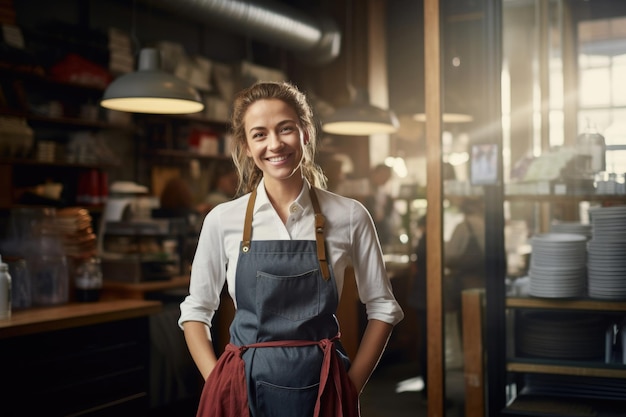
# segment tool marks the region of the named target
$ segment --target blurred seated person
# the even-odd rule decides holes
[[[199,206],[199,210],[203,213],[207,213],[217,205],[224,202],[229,201],[234,198],[237,192],[238,184],[238,175],[235,167],[230,161],[217,166],[215,174],[212,179],[209,193],[204,200]]]
[[[187,181],[180,177],[174,177],[166,183],[160,195],[160,208],[152,210],[152,218],[169,219],[183,221],[186,229],[186,236],[180,236],[179,246],[179,253],[181,253],[183,265],[191,263],[194,254],[201,222],[200,213],[194,204],[193,194],[190,186]]]
[[[418,219],[417,225],[419,232],[419,239],[415,250],[416,260],[411,266],[411,271],[413,278],[409,293],[407,299],[408,305],[414,308],[417,314],[417,321],[418,329],[417,333],[418,343],[418,358],[420,369],[421,382],[417,379],[412,379],[414,389],[409,389],[412,391],[420,391],[423,399],[427,398],[427,390],[426,386],[427,378],[427,316],[426,291],[427,291],[426,272],[426,214]]]
[[[153,210],[153,217],[162,218],[185,218],[189,223],[193,223],[197,220],[198,212],[194,205],[193,194],[189,185],[182,177],[174,177],[166,183],[159,197],[160,201],[160,205],[159,209]]]
[[[395,227],[397,223],[397,214],[394,207],[394,201],[385,186],[391,178],[393,173],[392,168],[384,164],[378,164],[370,171],[370,192],[364,201],[365,205],[373,219],[379,238],[381,245],[386,245],[394,243]]]
[[[460,311],[461,293],[464,289],[477,288],[484,288],[485,282],[485,231],[484,204],[479,198],[465,198],[458,204],[464,218],[455,228],[449,240],[445,242],[444,251],[444,263],[447,271],[446,275],[447,301],[449,309]]]

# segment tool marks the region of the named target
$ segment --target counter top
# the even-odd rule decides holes
[[[150,281],[135,283],[119,282],[105,279],[103,283],[102,300],[119,298],[130,299],[143,299],[146,293],[181,288],[188,288],[190,280],[189,276],[178,276],[168,280]]]
[[[134,300],[120,299],[121,300],[103,301],[88,303],[73,303],[56,306],[34,308],[14,311],[11,318],[6,320],[0,320],[0,340],[13,337],[96,324],[151,315],[161,310],[161,303],[157,301]]]

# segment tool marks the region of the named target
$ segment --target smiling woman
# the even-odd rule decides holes
[[[206,381],[197,416],[293,416],[316,417],[322,415],[357,417],[359,396],[380,358],[393,328],[404,316],[393,294],[374,225],[364,206],[359,202],[324,190],[325,180],[323,173],[314,160],[316,133],[311,109],[304,94],[291,84],[266,82],[256,84],[238,94],[233,104],[232,123],[235,148],[233,155],[240,177],[240,191],[247,193],[234,200],[221,204],[207,214],[199,239],[191,274],[190,293],[181,305],[180,325],[183,329],[191,355]],[[366,304],[368,323],[355,356],[350,359],[340,342],[340,330],[336,315],[341,294],[348,267],[352,267],[362,302]],[[230,342],[218,360],[211,338],[210,328],[225,282],[236,309],[230,329]]]

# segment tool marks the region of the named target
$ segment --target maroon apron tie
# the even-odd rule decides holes
[[[318,345],[324,353],[314,417],[359,417],[358,394],[341,363],[334,346],[333,341],[339,339],[338,335],[332,339],[324,339],[319,341],[294,340],[261,342],[239,347],[229,343],[206,382],[201,397],[197,417],[249,417],[244,363],[242,356],[247,349],[254,348],[279,347],[292,347]]]

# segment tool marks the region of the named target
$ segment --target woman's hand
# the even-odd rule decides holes
[[[363,390],[372,373],[379,361],[385,348],[391,334],[393,327],[392,325],[378,320],[369,320],[356,355],[351,365],[348,375],[355,387],[359,395]]]
[[[215,366],[217,361],[212,342],[210,338],[210,329],[205,323],[199,322],[189,321],[183,323],[184,334],[187,345],[193,359],[204,380],[206,380]]]

